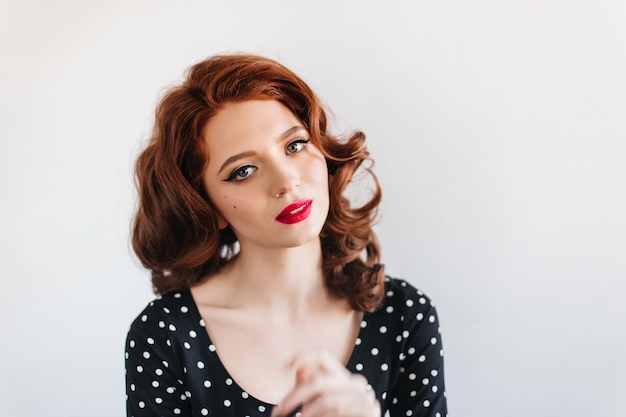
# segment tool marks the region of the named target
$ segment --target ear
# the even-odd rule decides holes
[[[223,216],[218,213],[215,213],[217,219],[218,227],[221,230],[225,229],[228,225],[227,221],[223,218]]]

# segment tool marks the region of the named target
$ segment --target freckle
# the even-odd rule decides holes
[[[234,205],[233,208],[236,209],[236,205]]]

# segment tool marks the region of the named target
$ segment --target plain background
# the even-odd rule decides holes
[[[626,415],[626,36],[626,2],[615,0],[523,0],[313,1],[106,1],[0,1],[0,252],[2,272],[0,295],[0,416],[124,416],[123,345],[128,325],[152,297],[148,274],[137,263],[129,246],[129,224],[135,200],[132,163],[150,131],[155,104],[167,86],[179,81],[187,67],[212,53],[246,50],[278,59],[303,77],[333,110],[335,131],[365,130],[385,194],[378,229],[388,273],[408,279],[432,297],[439,308],[446,352],[447,393],[452,417]]]

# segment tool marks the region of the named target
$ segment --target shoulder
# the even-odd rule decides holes
[[[402,332],[413,329],[435,326],[434,328],[438,328],[438,317],[436,308],[430,297],[422,291],[404,279],[386,277],[385,284],[385,295],[382,304],[377,311],[370,315],[371,318],[375,318],[386,321],[390,327],[397,327]]]
[[[147,332],[151,333],[163,331],[174,331],[179,324],[185,321],[194,308],[193,300],[188,289],[169,293],[159,296],[150,302],[133,321],[130,327],[130,333],[143,333]]]
[[[434,307],[434,305],[430,298],[423,292],[404,279],[394,278],[387,276],[385,280],[385,296],[383,302],[383,308],[391,306],[394,307],[401,307],[402,309],[417,310],[427,310]]]

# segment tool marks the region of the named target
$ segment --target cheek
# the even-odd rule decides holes
[[[248,201],[249,197],[244,194],[243,195],[228,193],[230,194],[220,194],[218,208],[223,216],[227,219],[231,219],[236,216],[249,210],[249,205]]]

